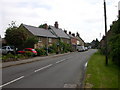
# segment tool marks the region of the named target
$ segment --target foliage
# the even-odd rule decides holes
[[[34,49],[37,51],[37,55],[40,56],[46,55],[46,50],[44,48],[40,48],[38,49]]]
[[[48,51],[50,53],[56,53],[57,51],[57,46],[54,42],[54,44],[52,44],[52,46],[47,47],[49,48]]]
[[[11,26],[8,28],[7,29],[5,33],[5,40],[6,40],[8,44],[13,45],[16,47],[22,47],[24,44],[25,40],[26,40],[28,35],[27,34],[24,30],[20,29],[16,26],[14,25],[15,26]],[[12,23],[11,25],[13,25]]]
[[[91,42],[92,48],[97,48],[98,50],[99,46],[99,42],[97,38],[95,39],[97,40],[94,40]]]
[[[107,35],[108,43],[108,54],[109,58],[113,58],[112,59],[116,64],[120,65],[120,55],[119,57],[120,53],[120,19],[116,20],[118,21],[113,21],[113,24],[111,25],[109,33],[107,34],[108,36]],[[101,50],[104,55],[105,53],[105,48],[103,47],[102,46]]]
[[[34,48],[34,43],[35,45],[38,41],[38,39],[36,37],[32,36],[33,37],[28,37],[26,41],[25,40],[24,45],[25,49],[26,47],[33,48]]]
[[[37,27],[41,28],[44,28],[44,24],[42,24]]]
[[[70,51],[72,51],[71,45],[63,42],[60,40],[59,40],[58,44],[59,42],[59,49],[61,53],[66,53]]]
[[[34,55],[32,52],[28,51],[27,50],[24,54],[24,56],[29,57],[33,57]]]
[[[16,60],[16,57],[12,54],[8,54],[6,55],[2,55],[2,61],[5,62],[12,61]]]
[[[120,53],[120,20],[119,18],[117,22],[116,20],[112,26],[111,31],[112,29],[113,34],[109,41],[109,55],[115,63],[120,65],[120,55],[119,57]]]

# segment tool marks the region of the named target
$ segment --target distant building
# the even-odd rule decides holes
[[[70,38],[70,40],[72,47],[73,50],[76,51],[77,45],[77,37],[76,39],[74,32],[72,35],[71,32],[70,30],[68,35]]]
[[[81,46],[85,46],[85,43],[83,39],[81,38],[79,33],[77,31],[76,35],[77,41],[77,45]]]

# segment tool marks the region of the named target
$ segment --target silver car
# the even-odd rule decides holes
[[[15,54],[15,48],[12,46],[3,46],[2,49],[2,54],[7,54],[12,53],[10,54]]]

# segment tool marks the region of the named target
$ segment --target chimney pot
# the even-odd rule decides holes
[[[69,31],[70,36],[71,35],[71,31]]]
[[[75,34],[74,33],[71,35],[75,37]]]
[[[67,30],[65,30],[64,31],[67,35]]]
[[[44,29],[48,29],[48,26],[46,22],[44,25]]]
[[[58,22],[56,21],[54,25],[54,27],[58,29]]]

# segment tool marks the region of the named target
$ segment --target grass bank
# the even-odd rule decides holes
[[[98,52],[96,52],[90,59],[88,63],[87,69],[86,71],[86,75],[84,83],[84,88],[120,88],[119,81],[120,77],[119,79],[120,74],[119,71],[120,68],[114,64],[113,64],[111,60],[109,60],[109,64],[107,67],[105,64],[105,56],[102,55]]]

